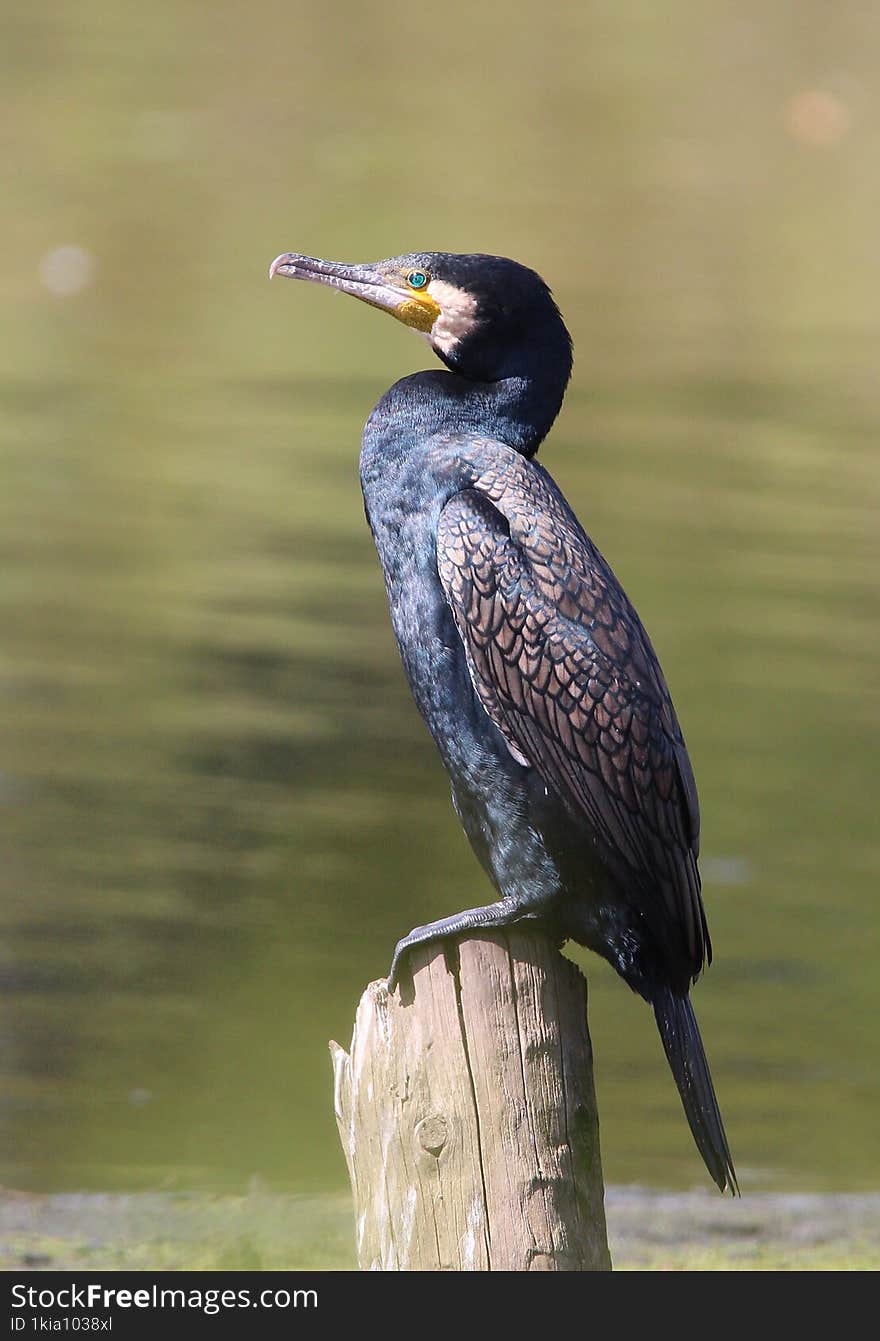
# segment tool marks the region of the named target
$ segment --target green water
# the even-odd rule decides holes
[[[661,656],[686,733],[703,802],[706,901],[717,959],[695,997],[743,1186],[858,1189],[877,1185],[877,579],[880,122],[874,97],[880,16],[862,5],[720,3],[463,6],[239,4],[129,6],[11,2],[4,10],[0,63],[6,186],[0,224],[0,988],[0,1181],[26,1187],[336,1190],[346,1181],[331,1110],[327,1038],[347,1040],[361,987],[386,970],[394,941],[413,925],[484,899],[487,888],[452,815],[444,776],[402,679],[357,484],[358,435],[367,412],[390,381],[427,363],[425,346],[381,315],[308,287],[264,281],[267,262],[282,249],[359,260],[420,248],[497,251],[530,262],[552,282],[577,343],[573,391],[542,455],[637,604]],[[587,964],[607,1179],[681,1188],[704,1181],[647,1009],[597,960]]]

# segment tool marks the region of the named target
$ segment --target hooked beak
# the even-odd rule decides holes
[[[387,311],[405,324],[423,332],[429,332],[440,313],[439,307],[427,292],[417,293],[405,287],[405,280],[401,279],[399,288],[394,281],[394,276],[384,274],[373,265],[352,265],[328,261],[292,253],[284,253],[275,258],[269,268],[269,278],[279,275],[290,278],[319,283],[351,295],[381,310]]]

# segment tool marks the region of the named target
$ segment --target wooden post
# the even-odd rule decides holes
[[[357,1010],[350,1054],[331,1042],[335,1082],[335,1110],[354,1195],[358,1258],[361,1269],[542,1270],[610,1270],[584,976],[536,930],[518,926],[502,932],[480,933],[458,942],[454,970],[437,944],[414,951],[398,992],[389,997],[384,979],[369,985]]]

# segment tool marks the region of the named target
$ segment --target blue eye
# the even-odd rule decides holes
[[[428,284],[429,280],[428,276],[424,271],[416,270],[409,273],[407,277],[407,281],[410,286],[415,289],[422,289]]]

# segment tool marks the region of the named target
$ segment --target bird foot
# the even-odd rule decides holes
[[[414,929],[397,943],[387,979],[387,989],[392,995],[399,984],[402,961],[408,952],[417,946],[457,936],[477,929],[484,930],[500,929],[526,917],[535,915],[534,910],[526,910],[512,900],[503,899],[493,904],[469,910]]]

